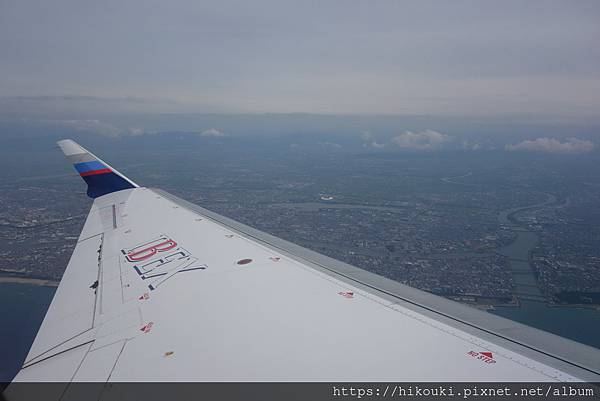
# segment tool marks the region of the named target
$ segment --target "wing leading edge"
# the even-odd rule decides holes
[[[24,364],[14,381],[98,381],[426,381],[599,381],[598,350],[424,293],[315,253],[253,229],[179,199],[162,191],[140,187],[108,167],[132,186],[96,197],[66,272]],[[76,152],[83,148],[71,141]]]

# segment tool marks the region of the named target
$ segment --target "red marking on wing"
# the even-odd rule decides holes
[[[142,332],[147,333],[151,330],[153,326],[153,322],[149,322],[149,323],[145,325],[141,328],[140,329]]]
[[[93,170],[80,173],[80,175],[81,177],[93,175],[110,173],[113,171],[107,168],[103,168],[105,169]]]
[[[174,240],[169,239],[159,244],[150,246],[146,248],[133,252],[129,252],[127,255],[127,259],[132,262],[136,262],[144,260],[149,258],[153,256],[158,252],[163,252],[174,248],[178,245]]]

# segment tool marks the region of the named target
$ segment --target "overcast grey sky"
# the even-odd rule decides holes
[[[283,112],[457,115],[462,116],[544,115],[564,120],[595,116],[600,108],[600,1],[446,1],[442,2],[404,1],[211,1],[66,1],[0,0],[0,109],[43,108],[49,110],[72,107],[88,102],[117,111],[240,112]]]

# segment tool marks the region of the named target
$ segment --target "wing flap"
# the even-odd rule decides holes
[[[62,279],[26,360],[25,364],[29,363],[35,358],[43,356],[54,348],[68,341],[93,328],[96,300],[96,290],[92,288],[98,279],[99,269],[99,253],[102,242],[102,236],[98,235],[78,243],[69,262]]]

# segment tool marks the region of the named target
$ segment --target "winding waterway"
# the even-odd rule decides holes
[[[528,300],[544,302],[545,300],[538,286],[531,261],[531,253],[533,249],[539,241],[538,235],[534,232],[530,231],[518,224],[515,220],[510,217],[521,211],[538,209],[551,205],[556,202],[556,196],[547,193],[547,199],[541,203],[524,207],[507,209],[499,213],[498,220],[502,225],[512,230],[516,235],[515,240],[506,246],[496,251],[500,254],[507,257],[509,261],[509,265],[515,285],[515,294],[521,301]]]
[[[569,307],[548,306],[538,286],[531,262],[531,252],[540,239],[537,234],[511,220],[510,216],[522,211],[552,206],[557,201],[555,196],[547,194],[548,198],[544,202],[526,207],[514,208],[505,210],[499,214],[498,219],[501,224],[511,229],[516,235],[515,240],[496,252],[507,257],[515,285],[515,294],[519,299],[520,307],[497,307],[492,313],[547,331],[566,337],[585,344],[600,348],[600,310]]]

